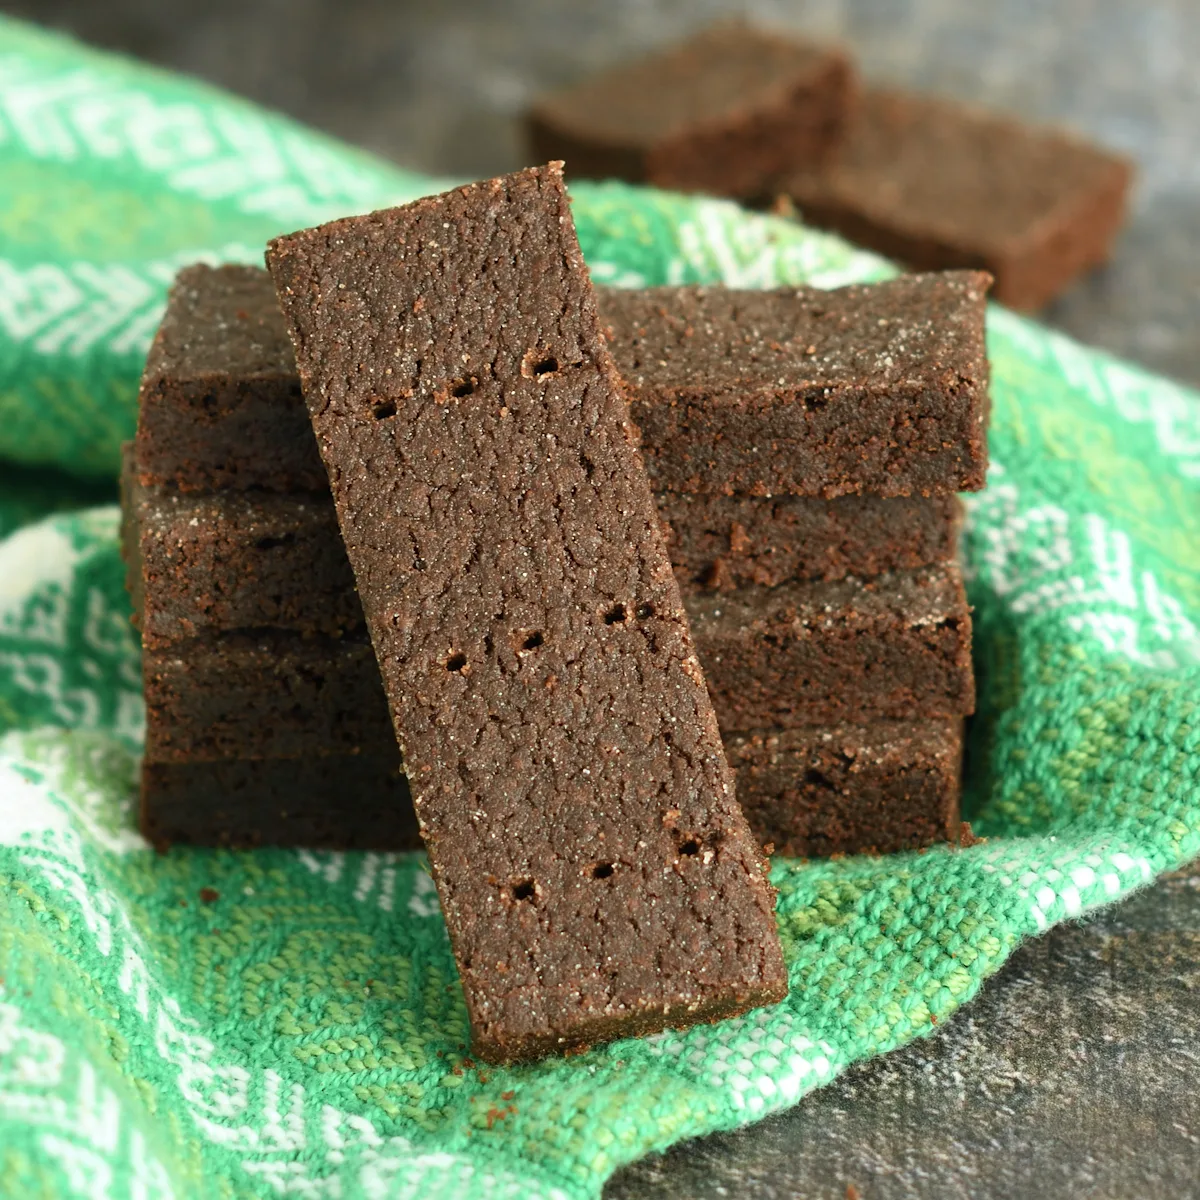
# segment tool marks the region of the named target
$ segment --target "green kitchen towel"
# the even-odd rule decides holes
[[[129,625],[112,506],[29,520],[72,499],[43,469],[112,477],[120,441],[132,431],[138,370],[173,270],[194,259],[258,261],[267,236],[332,216],[403,200],[434,186],[209,89],[106,56],[11,22],[0,22],[0,521],[18,527],[0,542],[0,1196],[102,1200],[594,1196],[618,1165],[684,1138],[750,1121],[795,1102],[853,1062],[926,1033],[970,999],[1022,939],[1119,897],[1200,853],[1200,639],[1200,404],[1193,394],[997,309],[989,314],[994,399],[990,487],[968,500],[967,552],[981,700],[971,739],[969,814],[985,843],[890,857],[773,864],[792,993],[783,1004],[713,1026],[617,1043],[565,1060],[500,1070],[470,1060],[463,1001],[432,884],[419,854],[151,851],[135,831],[134,811],[143,719],[137,647]],[[572,189],[581,242],[595,278],[611,285],[716,280],[745,287],[806,280],[827,285],[886,274],[885,264],[825,236],[715,202],[606,184]]]

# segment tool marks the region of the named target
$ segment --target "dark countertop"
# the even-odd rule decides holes
[[[867,74],[1070,125],[1134,157],[1141,171],[1130,223],[1111,267],[1076,287],[1045,315],[1052,324],[1178,378],[1200,385],[1200,11],[1195,0],[757,0],[736,4],[710,0],[330,0],[0,0],[7,11],[70,30],[90,41],[199,75],[420,170],[471,178],[521,164],[517,116],[531,95],[639,47],[671,39],[721,13],[743,12],[852,46]],[[1018,951],[982,994],[933,1037],[855,1068],[790,1111],[739,1133],[695,1141],[623,1171],[605,1193],[612,1197],[842,1197],[1105,1198],[1200,1194],[1200,870],[1177,874],[1090,921],[1060,927]]]

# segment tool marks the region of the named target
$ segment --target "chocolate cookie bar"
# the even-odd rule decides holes
[[[123,542],[130,569],[130,591],[140,592],[145,575],[149,605],[138,602],[144,644],[161,645],[200,633],[266,627],[337,636],[362,627],[362,611],[329,496],[226,493],[188,495],[169,488],[144,488],[127,474]],[[954,556],[960,516],[957,497],[912,498],[844,497],[832,501],[803,497],[732,497],[659,493],[656,498],[672,563],[682,589],[727,590],[797,581],[874,575],[948,560]]]
[[[902,721],[726,735],[726,752],[737,773],[739,799],[756,836],[780,855],[807,857],[868,852],[885,853],[916,849],[941,841],[958,841],[963,722],[956,720]]]
[[[684,595],[699,653],[722,726],[725,731],[922,715],[943,717],[971,712],[970,618],[956,565],[943,565],[878,577]],[[303,638],[276,631],[256,631],[147,649],[143,655],[148,707],[147,752],[149,758],[178,761],[338,754],[359,749],[376,752],[392,743],[376,661],[362,641]]]
[[[288,496],[263,492],[184,493],[169,487],[148,487],[138,482],[128,453],[123,474],[123,544],[144,647],[159,647],[194,636],[268,627],[336,637],[363,629],[362,611],[328,494]]]
[[[685,597],[693,635],[723,732],[919,717],[960,717],[974,711],[974,695],[969,612],[959,570],[952,562],[873,578],[783,585],[772,589],[752,588],[730,593],[694,593]]]
[[[263,630],[196,639],[142,651],[146,706],[146,760],[161,762],[194,762],[242,758],[301,758],[316,755],[390,751],[396,745],[371,646],[365,640],[305,638],[289,632]]]
[[[419,832],[395,742],[390,749],[357,755],[310,755],[296,758],[157,763],[143,763],[140,828],[145,838],[160,849],[178,843],[236,848],[263,846],[297,846],[325,849],[403,850],[420,848]]]
[[[865,580],[851,579],[685,596],[696,643],[722,727],[725,731],[875,719],[966,714],[973,708],[969,615],[957,567],[944,565]],[[257,631],[145,649],[143,659],[147,698],[147,758],[169,761],[295,757],[382,750],[393,743],[375,659],[362,641],[299,637],[277,631]]]
[[[166,311],[150,349],[140,388],[136,450],[139,475],[143,483],[170,483],[182,489],[257,488],[324,491],[328,486],[304,411],[290,343],[261,269],[237,266],[210,267],[199,265],[181,270],[169,294]]]
[[[737,1013],[783,997],[787,984],[764,862],[740,811],[613,365],[601,333],[557,163],[358,218],[343,220],[273,241],[266,256],[294,342],[301,378],[372,639],[464,989],[477,1054],[490,1061],[514,1060]]]
[[[953,101],[890,90],[868,91],[838,156],[820,165],[801,159],[783,186],[807,222],[830,229],[919,270],[965,267],[986,269],[995,277],[994,298],[1012,307],[1031,311],[1044,306],[1085,270],[1106,260],[1124,217],[1133,168],[1127,160],[1061,132],[1033,127]]]
[[[818,727],[725,736],[725,751],[736,774],[739,800],[755,837],[781,855],[808,857],[908,850],[957,838],[961,721],[881,722],[866,726]],[[283,759],[228,760],[192,763],[143,763],[140,829],[149,842],[163,849],[172,844],[230,847],[295,846],[322,849],[406,850],[420,847],[420,837],[398,754],[385,752]]]
[[[719,289],[656,289],[646,292],[598,291],[601,310],[612,331],[614,356],[629,378],[645,461],[659,491],[718,494],[939,494],[981,487],[986,467],[987,366],[983,343],[983,276],[954,273],[832,291],[812,289],[754,292]],[[290,390],[276,377],[231,363],[224,368],[224,386],[257,416],[249,454],[239,419],[209,420],[180,388],[154,391],[154,416],[143,419],[138,441],[138,475],[143,484],[168,483],[189,490],[211,491],[216,483],[270,488],[329,489],[294,376]],[[156,346],[181,342],[210,346],[244,318],[269,343],[285,334],[277,300],[266,274],[252,267],[193,267],[181,275]],[[273,467],[272,436],[292,462],[282,473]],[[153,440],[153,453],[144,450],[156,427],[173,435]],[[279,351],[276,365],[294,370],[289,353]],[[743,317],[762,335],[747,337]],[[231,472],[217,471],[213,464],[231,464]]]
[[[709,28],[681,44],[599,74],[537,100],[528,116],[529,141],[535,162],[562,157],[572,178],[620,178],[670,189],[743,197],[759,195],[796,162],[824,160],[839,139],[856,93],[854,70],[847,56],[839,49],[810,44],[733,21]]]
[[[983,488],[987,462],[988,366],[984,342],[986,275],[976,271],[911,276],[828,291],[808,288],[748,291],[719,288],[657,288],[635,291],[601,290],[599,304],[619,369],[627,383],[633,418],[641,431],[646,469],[656,490],[687,493],[833,496],[866,493],[889,497],[938,494]]]
[[[727,591],[747,587],[773,587],[794,581],[835,580],[850,575],[865,577],[947,561],[955,556],[962,509],[956,496],[910,497],[845,496],[833,500],[791,496],[763,497],[698,495],[660,492],[655,496],[677,578],[684,592],[700,589]]]

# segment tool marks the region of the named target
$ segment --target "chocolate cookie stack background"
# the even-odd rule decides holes
[[[919,270],[979,268],[995,278],[994,298],[1016,309],[1035,310],[1046,305],[1089,269],[1107,260],[1124,218],[1133,171],[1131,162],[1064,131],[1031,125],[955,101],[861,83],[846,51],[757,28],[744,22],[726,22],[704,30],[684,42],[605,70],[537,100],[527,114],[527,138],[533,159],[563,158],[575,178],[620,178],[683,191],[701,191],[774,206]]]
[[[760,293],[701,288],[599,293],[599,307],[643,437],[643,453],[744,809],[759,840],[796,855],[910,848],[957,836],[962,717],[973,707],[969,615],[955,558],[959,510],[954,491],[981,486],[986,463],[986,360],[983,347],[984,275],[951,272],[831,292],[803,289]],[[380,682],[272,286],[257,268],[195,266],[180,273],[146,367],[137,440],[128,450],[124,483],[125,545],[144,649],[147,731],[142,800],[142,830],[155,843],[391,848],[420,844]]]

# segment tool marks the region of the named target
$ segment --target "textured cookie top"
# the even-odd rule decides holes
[[[752,392],[791,392],[849,386],[882,392],[899,385],[911,388],[974,385],[985,388],[988,374],[984,336],[985,298],[991,277],[980,271],[951,271],[903,276],[880,283],[825,290],[804,287],[761,291],[708,287],[656,288],[632,291],[608,289],[599,290],[599,307],[618,366],[625,378],[644,395],[685,390],[741,398]]]
[[[600,73],[581,82],[539,98],[531,113],[537,120],[618,145],[648,146],[689,128],[720,122],[782,101],[791,89],[812,83],[831,62],[841,62],[841,52],[755,28],[742,22],[726,22],[705,30],[684,42]]]
[[[462,979],[480,1054],[513,1058],[733,1011],[783,993],[783,967],[761,857],[739,809],[616,374],[600,332],[557,163],[367,216],[328,225],[273,242],[267,256],[296,347],[300,373],[388,696]]]
[[[166,378],[186,379],[207,375],[234,376],[295,375],[294,355],[269,280],[260,268],[234,265],[215,267],[199,264],[180,270],[170,291],[166,311],[150,350],[144,380],[148,383]]]
[[[882,89],[867,92],[836,160],[816,170],[801,170],[783,187],[800,205],[851,202],[858,210],[910,228],[923,228],[944,238],[1008,251],[1023,239],[1041,237],[1046,223],[1064,220],[1096,190],[1121,185],[1131,177],[1128,161],[1058,130],[1030,126],[1010,118],[935,97]]]

